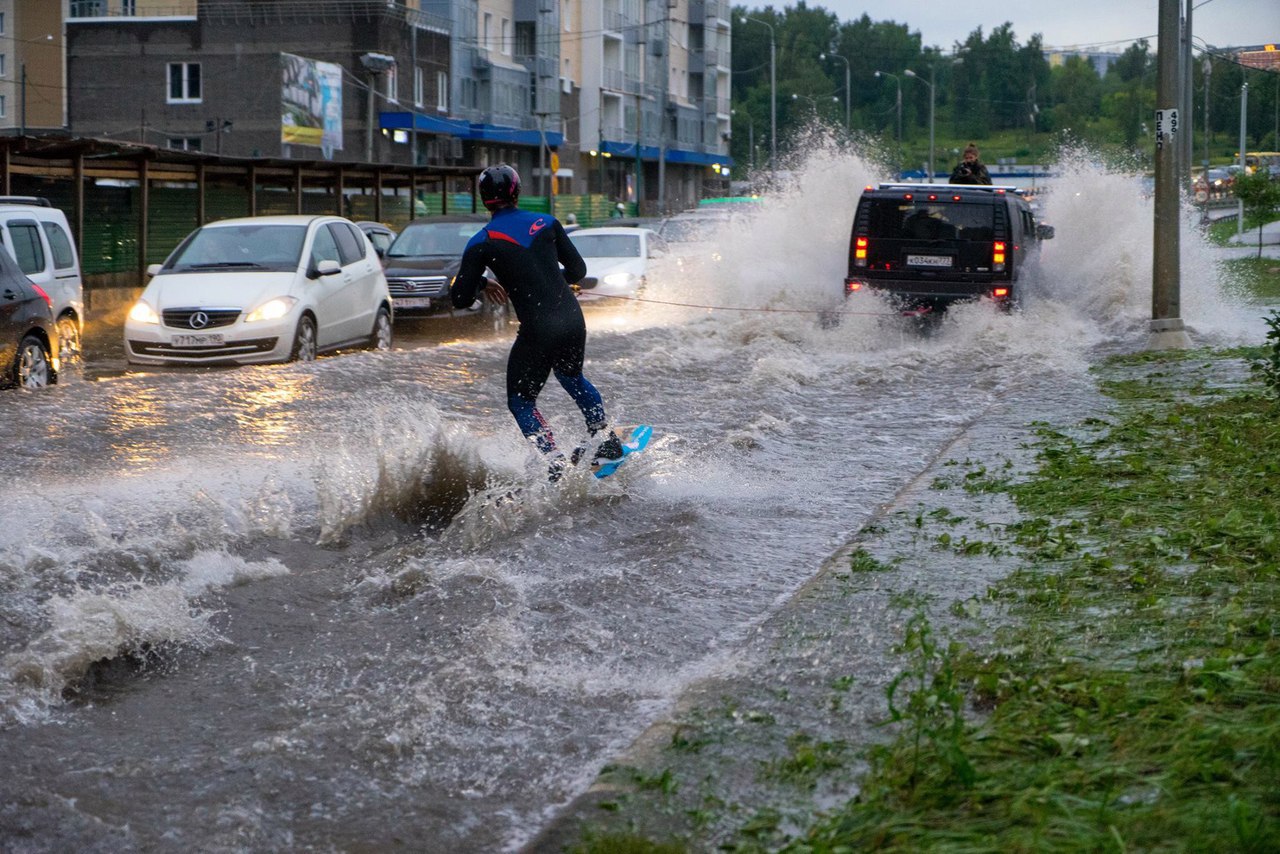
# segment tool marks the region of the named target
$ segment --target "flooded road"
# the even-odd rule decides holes
[[[553,489],[505,410],[503,374],[511,334],[473,324],[398,326],[396,350],[326,357],[314,363],[216,370],[132,371],[92,345],[85,374],[45,392],[0,394],[0,489],[7,498],[0,561],[0,847],[26,851],[107,850],[518,850],[693,682],[716,673],[876,510],[919,475],[945,446],[1018,388],[1076,384],[1103,353],[1142,348],[1150,302],[1150,208],[1123,177],[1085,170],[1046,201],[1058,237],[1045,247],[1043,275],[1020,314],[963,306],[925,335],[866,294],[844,305],[840,326],[824,329],[816,317],[838,303],[856,189],[874,176],[853,158],[812,164],[789,194],[720,235],[720,262],[708,259],[650,284],[645,302],[589,310],[588,371],[618,424],[655,424],[654,444],[606,482],[578,470]],[[1261,343],[1259,312],[1225,297],[1208,252],[1185,248],[1183,314],[1200,344]],[[550,386],[539,405],[565,444],[582,431],[572,402]],[[853,177],[834,202],[824,178],[836,167]]]

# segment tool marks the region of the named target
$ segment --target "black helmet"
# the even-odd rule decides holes
[[[504,163],[484,169],[478,180],[480,196],[486,208],[492,209],[503,206],[516,204],[520,193],[520,178],[515,169]]]

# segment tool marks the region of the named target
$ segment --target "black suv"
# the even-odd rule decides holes
[[[956,301],[987,297],[1007,307],[1017,303],[1024,266],[1036,257],[1040,240],[1053,237],[1053,228],[1037,224],[1030,207],[1014,187],[975,185],[884,183],[864,189],[858,205],[851,234],[845,295],[866,288],[890,294],[904,311],[914,313],[939,311]]]

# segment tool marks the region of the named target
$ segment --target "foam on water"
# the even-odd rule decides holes
[[[0,720],[6,718],[24,721],[39,719],[44,709],[61,702],[63,691],[70,682],[83,676],[95,662],[115,658],[122,654],[137,655],[165,644],[205,645],[217,639],[208,622],[211,612],[194,605],[193,601],[213,590],[289,572],[278,560],[248,561],[221,551],[206,551],[176,563],[174,579],[159,585],[136,584],[97,590],[78,589],[66,595],[56,595],[43,604],[48,628],[19,650],[0,657]]]

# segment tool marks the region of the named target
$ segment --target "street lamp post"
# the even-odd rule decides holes
[[[771,99],[771,152],[770,167],[771,173],[776,179],[777,159],[777,121],[776,56],[776,41],[774,27],[767,22],[757,18],[743,17],[744,22],[754,22],[768,27],[770,34],[770,77]]]
[[[894,80],[897,88],[896,95],[897,129],[896,139],[900,145],[902,137],[902,95],[900,78],[894,74],[877,70],[873,73],[876,78],[887,77]]]
[[[841,55],[837,54],[828,54],[824,53],[820,55],[820,59],[825,59],[829,57],[841,60],[845,65],[845,88],[844,86],[846,121],[845,125],[847,131],[851,129],[851,69],[849,61]]]
[[[935,167],[934,169],[935,159],[935,79],[936,67],[931,67],[931,79],[927,81],[920,77],[911,69],[904,70],[904,75],[917,79],[929,87],[930,103],[930,142],[928,166],[928,176],[930,184],[934,181]]]

